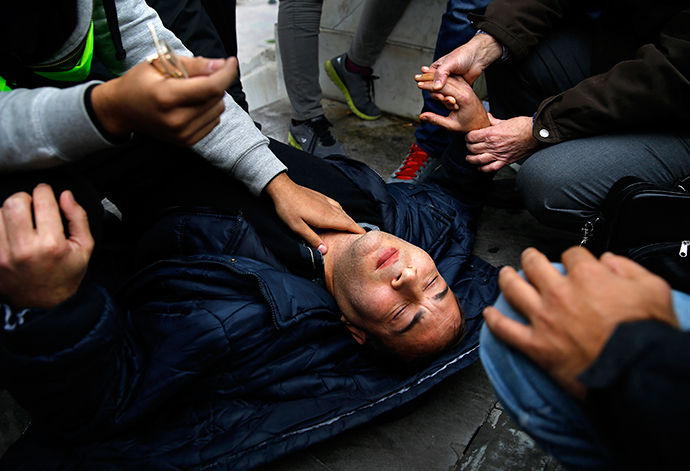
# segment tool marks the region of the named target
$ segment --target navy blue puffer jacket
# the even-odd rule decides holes
[[[13,332],[0,334],[0,382],[34,415],[31,427],[0,461],[1,469],[52,470],[146,469],[151,470],[246,470],[336,435],[414,399],[476,360],[482,309],[497,297],[496,269],[471,254],[478,203],[467,198],[462,203],[436,183],[413,186],[385,183],[364,164],[342,159],[333,162],[375,200],[387,230],[427,250],[466,309],[468,330],[466,340],[421,371],[403,374],[369,362],[339,320],[340,315],[332,297],[317,284],[291,274],[261,242],[241,213],[176,209],[163,214],[142,241],[142,258],[152,262],[128,283],[116,300],[98,286],[84,286],[75,296],[46,315],[64,317],[79,335],[49,349],[11,341]],[[448,165],[438,180],[466,190],[480,184],[463,167]]]

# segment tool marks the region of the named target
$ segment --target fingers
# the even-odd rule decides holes
[[[309,246],[318,250],[323,254],[326,254],[328,250],[327,246],[311,227],[302,220],[301,219],[296,221],[291,228],[296,234],[300,235]]]
[[[186,126],[181,130],[185,133],[178,138],[179,143],[186,146],[192,146],[202,139],[216,127],[220,122],[221,116],[225,109],[224,101],[220,100],[202,114],[194,119]],[[190,109],[190,113],[196,113],[200,110]]]
[[[509,318],[505,316],[497,309],[491,306],[484,309],[483,313],[487,326],[495,336],[507,344],[516,348],[523,349],[529,342],[531,327]]]
[[[94,241],[90,231],[87,213],[76,201],[71,191],[64,191],[60,196],[60,206],[68,222],[70,239],[88,251],[89,255],[92,251],[94,246]]]
[[[190,106],[209,101],[222,99],[226,89],[231,85],[237,75],[237,62],[235,58],[211,60],[197,57],[195,58],[185,58],[185,68],[190,60],[193,65],[192,70],[197,71],[203,71],[207,72],[194,75],[190,72],[190,79],[186,80],[178,79],[166,79],[164,83],[171,88],[178,106]]]
[[[461,132],[462,130],[458,122],[454,119],[450,117],[441,116],[431,112],[426,112],[421,114],[419,118],[422,121],[428,122],[437,126],[439,126],[451,131],[457,132]]]
[[[625,278],[631,279],[638,278],[649,275],[651,273],[642,266],[625,257],[614,254],[610,252],[605,252],[600,258],[601,263],[603,264],[616,274]]]
[[[231,68],[236,77],[237,71],[237,61],[236,57],[231,57],[226,59],[218,58],[207,58],[199,56],[195,57],[190,57],[178,56],[180,61],[184,66],[188,73],[189,77],[208,76],[214,75],[216,73],[227,67]]]
[[[447,79],[450,74],[450,67],[444,64],[437,68],[434,74],[433,83],[433,88],[436,90],[440,90],[445,86]]]
[[[46,184],[39,184],[34,188],[33,195],[33,209],[36,231],[39,235],[60,234],[64,234],[64,229],[57,201],[54,193],[51,187]]]
[[[553,287],[563,283],[564,279],[563,275],[558,270],[543,253],[534,248],[528,248],[521,254],[521,262],[524,273],[527,278],[537,291],[542,292],[552,289]]]
[[[508,163],[504,161],[498,160],[495,161],[487,165],[483,165],[478,167],[479,170],[484,173],[489,173],[496,172],[499,170],[503,167],[508,165]]]
[[[541,305],[541,298],[539,293],[536,288],[521,276],[511,267],[505,267],[502,268],[499,274],[499,286],[504,297],[514,308],[525,314],[529,320],[529,314]]]
[[[3,225],[6,231],[6,239],[9,246],[13,247],[25,245],[34,239],[34,230],[32,208],[32,198],[28,193],[22,192],[10,196],[4,203],[2,209]]]

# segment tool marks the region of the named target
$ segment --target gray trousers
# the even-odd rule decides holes
[[[279,5],[277,26],[280,54],[287,93],[292,106],[292,118],[299,121],[311,119],[324,114],[321,104],[322,92],[319,83],[319,75],[321,66],[318,55],[319,46],[318,42],[319,30],[323,0],[281,0]],[[404,12],[410,0],[366,0],[358,26],[347,54],[352,61],[363,67],[371,67],[378,58],[390,33],[396,25]]]
[[[529,212],[545,225],[568,230],[579,231],[587,221],[595,217],[612,185],[619,179],[629,175],[639,177],[658,185],[670,187],[677,179],[690,174],[690,130],[668,123],[658,127],[577,139],[544,148],[525,160],[517,174],[517,186]],[[586,29],[574,28],[564,30],[546,39],[523,61],[517,63],[510,61],[487,68],[487,83],[492,112],[497,118],[506,119],[516,116],[532,116],[543,99],[575,86],[590,75],[590,39]]]

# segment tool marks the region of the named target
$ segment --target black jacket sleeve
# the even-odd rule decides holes
[[[666,324],[654,321],[646,321],[624,324],[618,327],[595,363],[581,375],[580,380],[589,388],[584,407],[603,438],[619,462],[625,463],[625,469],[688,469],[690,462],[686,443],[690,433],[687,427],[690,414],[690,332],[682,332]]]
[[[570,89],[544,100],[538,108],[534,121],[533,137],[544,144],[553,144],[603,133],[648,130],[660,127],[665,130],[685,128],[690,117],[690,108],[686,104],[690,98],[690,13],[686,3],[673,0],[660,0],[652,5],[638,1],[611,0],[606,3],[594,29],[591,76]],[[473,15],[469,16],[476,27],[489,33],[510,50],[512,60],[521,60],[538,44],[552,32],[560,29],[568,22],[583,15],[583,7],[589,3],[570,0],[495,0],[487,8],[485,16]]]

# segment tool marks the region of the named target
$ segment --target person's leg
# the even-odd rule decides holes
[[[323,0],[281,0],[279,5],[277,29],[280,53],[285,84],[292,108],[292,117],[289,128],[288,139],[289,144],[299,149],[320,157],[337,154],[344,155],[345,151],[330,130],[331,124],[326,118],[321,104],[322,93],[319,81],[319,65],[318,50],[319,30]]]
[[[292,107],[292,119],[299,121],[305,121],[325,114],[321,105],[322,94],[318,79],[319,75],[318,47],[319,31],[323,0],[281,0],[279,5],[277,25],[277,30],[282,67],[286,88]]]
[[[426,180],[440,165],[442,155],[453,139],[453,134],[441,127],[436,126],[428,122],[422,122],[415,131],[415,140],[400,166],[388,178],[388,183],[400,182],[421,182]],[[477,31],[467,18],[468,13],[482,13],[491,0],[448,0],[446,12],[442,16],[441,23],[437,38],[433,60],[440,58],[470,40]],[[427,91],[422,91],[423,107],[420,113],[429,111],[442,116],[448,116],[449,110],[439,102],[432,99]]]
[[[509,60],[505,62],[493,64],[485,70],[491,113],[499,119],[507,119],[518,116],[533,116],[542,100],[573,87],[589,76],[591,57],[591,39],[587,29],[576,27],[570,27],[557,32],[543,40],[525,60],[516,62]]]
[[[611,186],[620,178],[630,175],[639,177],[657,185],[670,187],[676,179],[690,174],[690,132],[679,133],[667,132],[595,136],[561,143],[544,149],[534,154],[523,163],[517,175],[517,186],[529,212],[545,225],[578,232],[586,222],[594,218],[601,207]]]
[[[468,13],[482,13],[492,0],[448,0],[447,9],[442,18],[437,38],[434,54],[434,61],[447,54],[471,39],[477,31],[467,18]],[[415,132],[415,137],[417,145],[428,154],[433,157],[440,157],[452,138],[449,131],[424,121]],[[448,116],[449,110],[439,102],[432,99],[427,91],[423,91],[423,107],[421,113],[429,111],[444,116]]]
[[[590,421],[586,418],[580,403],[562,389],[542,370],[525,356],[496,338],[487,327],[483,325],[480,340],[480,358],[499,400],[513,420],[534,439],[545,450],[570,469],[612,469],[611,454],[601,442]],[[673,295],[674,306],[682,330],[690,330],[690,295],[674,290]],[[501,295],[494,306],[506,315],[523,323],[528,323]],[[556,264],[562,271],[562,265]]]
[[[364,5],[355,34],[351,42],[348,52],[337,56],[329,60],[323,66],[328,76],[341,91],[345,97],[347,103],[353,113],[361,119],[370,120],[378,119],[381,115],[381,111],[375,103],[374,77],[372,67],[380,55],[389,35],[402,16],[410,0],[367,0]]]
[[[390,34],[406,10],[410,0],[366,0],[358,25],[346,56],[360,67],[372,67],[378,58]]]

